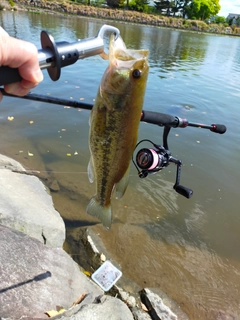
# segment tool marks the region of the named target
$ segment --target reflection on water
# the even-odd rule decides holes
[[[202,123],[224,123],[228,128],[227,134],[221,136],[202,129],[191,128],[171,130],[169,137],[169,145],[173,155],[183,161],[181,184],[194,190],[193,198],[187,200],[173,191],[176,167],[172,164],[161,172],[140,180],[135,169],[131,168],[130,184],[124,197],[119,200],[113,199],[114,222],[110,231],[106,231],[98,222],[86,214],[85,209],[96,188],[88,182],[86,170],[89,158],[88,141],[88,111],[71,109],[43,103],[5,97],[0,106],[1,153],[8,155],[19,161],[38,176],[49,186],[56,180],[61,191],[52,193],[55,206],[65,220],[69,235],[77,238],[83,227],[90,225],[99,234],[110,253],[121,266],[124,274],[142,286],[157,287],[164,291],[179,304],[191,319],[239,319],[240,284],[238,280],[240,272],[240,259],[238,247],[240,242],[239,187],[239,141],[238,108],[240,92],[239,83],[240,62],[239,57],[239,39],[191,33],[143,26],[129,25],[112,22],[114,26],[118,27],[127,46],[134,49],[145,48],[150,49],[150,74],[147,86],[144,109],[168,113]],[[1,12],[0,23],[12,35],[29,40],[40,47],[39,35],[42,29],[48,30],[56,40],[74,42],[78,38],[94,37],[104,21],[82,18],[71,18],[13,12]],[[108,63],[98,57],[91,57],[63,69],[60,80],[54,84],[45,72],[45,81],[33,91],[36,93],[93,103],[102,74]],[[149,139],[158,144],[162,144],[162,127],[141,123],[138,139]],[[78,248],[72,247],[67,250],[76,257]],[[88,258],[80,248],[82,254],[78,261],[82,263]],[[14,121],[7,121],[8,116],[14,116]]]

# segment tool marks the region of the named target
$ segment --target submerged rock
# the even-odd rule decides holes
[[[60,191],[60,188],[58,183],[57,180],[54,180],[51,184],[49,188],[50,188],[51,191],[56,192]]]

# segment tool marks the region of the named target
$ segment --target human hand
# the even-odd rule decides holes
[[[28,42],[14,38],[9,36],[5,30],[0,27],[0,66],[7,66],[13,68],[18,68],[19,73],[22,78],[20,82],[9,84],[4,86],[4,89],[7,93],[22,96],[26,95],[31,89],[37,86],[39,82],[43,81],[43,75],[40,69],[38,59],[38,52],[36,47],[32,44]],[[0,92],[0,101],[2,100],[2,96]]]

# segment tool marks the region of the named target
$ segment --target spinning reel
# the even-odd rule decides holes
[[[139,142],[136,146],[135,151],[138,146],[144,142],[148,142],[152,144],[153,148],[143,148],[138,151],[135,160],[132,156],[132,160],[138,172],[139,178],[146,178],[150,174],[156,173],[160,171],[171,163],[177,164],[176,179],[173,188],[176,192],[189,199],[193,195],[193,191],[190,189],[181,185],[180,184],[180,177],[182,164],[181,160],[174,158],[169,150],[167,140],[168,135],[170,131],[171,127],[179,127],[184,128],[188,126],[198,127],[208,129],[210,129],[210,131],[222,134],[226,132],[226,127],[223,125],[219,125],[213,124],[210,126],[202,124],[188,122],[186,119],[182,119],[178,117],[174,117],[170,115],[146,111],[142,113],[141,121],[156,124],[160,126],[164,126],[163,137],[163,146],[154,143],[148,139],[144,139]]]
[[[171,163],[173,163],[177,165],[176,179],[175,183],[173,187],[177,193],[182,195],[187,198],[190,198],[194,192],[192,190],[181,185],[180,184],[180,178],[182,162],[176,158],[172,157],[171,152],[160,145],[158,145],[149,140],[145,139],[139,142],[136,146],[137,147],[144,142],[148,142],[152,144],[154,148],[144,148],[139,150],[136,156],[136,161],[132,160],[138,172],[139,178],[147,178],[148,174],[152,174],[162,170],[162,169],[166,167]],[[141,170],[140,172],[139,167]]]

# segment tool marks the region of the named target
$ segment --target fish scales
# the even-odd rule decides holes
[[[87,209],[87,213],[100,219],[106,228],[110,228],[112,219],[111,202],[112,193],[115,187],[117,198],[121,197],[127,188],[130,162],[137,141],[138,131],[148,72],[147,50],[128,50],[121,39],[114,41],[111,37],[110,46],[110,63],[102,78],[94,105],[90,117],[90,127],[89,144],[91,157],[88,169],[90,183],[96,180],[96,195],[91,199]]]

